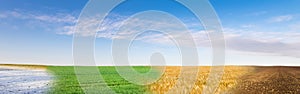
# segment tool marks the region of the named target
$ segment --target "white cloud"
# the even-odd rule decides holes
[[[224,35],[228,51],[229,50],[233,50],[246,53],[254,53],[268,55],[280,55],[285,56],[300,57],[300,43],[300,32],[290,31],[278,31],[274,32],[258,31],[253,31],[250,29],[244,29],[224,28]],[[118,16],[120,17],[112,17],[115,18],[119,18],[121,19],[106,19],[101,27],[97,29],[99,31],[97,35],[98,38],[106,38],[110,39],[117,38],[122,38],[134,33],[139,32],[138,29],[133,29],[127,30],[131,32],[122,33],[118,34],[116,29],[121,26],[123,22],[121,18],[125,18],[127,17]],[[134,23],[142,27],[163,28],[168,28],[173,30],[177,30],[176,25],[167,22],[161,21],[157,22],[152,20],[134,19],[130,24]],[[155,33],[156,34],[149,34],[146,36],[142,36],[137,39],[139,40],[150,43],[170,44],[174,43],[171,40],[173,36],[164,35]],[[210,42],[207,34],[205,30],[193,30],[191,33],[198,47],[210,47]],[[292,20],[292,16],[281,16],[279,17],[273,18],[276,22]],[[60,34],[65,34],[70,35],[74,33],[74,26],[64,26],[65,30],[70,30]],[[85,21],[86,27],[82,29],[88,31],[92,29],[87,27],[97,20],[90,19]],[[87,36],[92,33],[86,32],[80,32],[84,35]],[[247,28],[254,27],[253,25],[246,25],[243,27]],[[151,24],[158,24],[155,27]],[[196,24],[194,23],[190,23],[186,25],[192,24]],[[199,25],[199,29],[200,27],[202,25]],[[188,45],[190,44],[185,44]]]
[[[52,16],[46,15],[32,15],[32,19],[33,18],[37,20],[49,22],[56,23],[75,23],[76,21],[76,17],[73,16],[68,14],[64,14],[66,15],[56,15]]]
[[[258,16],[263,15],[269,12],[266,11],[257,11],[259,12],[254,12],[246,15],[253,16]]]
[[[124,22],[125,19],[126,21],[127,16],[113,15],[103,21],[103,24],[99,25],[99,27],[94,27],[97,26],[99,19],[96,19],[99,17],[94,17],[91,19],[86,18],[80,23],[85,25],[80,25],[80,30],[77,30],[79,34],[79,35],[86,36],[94,36],[93,32],[90,31],[98,31],[97,33],[97,37],[100,38],[106,38],[110,39],[117,38],[122,38],[132,34],[134,34],[141,31],[138,30],[141,28],[152,28],[169,29],[175,31],[179,31],[183,30],[180,28],[176,28],[178,27],[177,24],[170,24],[170,21],[172,20],[162,19],[164,20],[157,18],[161,21],[155,21],[155,19],[145,19],[135,18],[133,19],[129,22]],[[66,25],[68,26],[64,26],[64,28],[62,32],[58,32],[58,34],[60,34],[71,35],[75,33],[75,25]],[[137,28],[125,28],[127,32],[118,33],[118,29],[123,25],[130,26],[137,26]],[[152,40],[149,38],[155,38],[151,35],[149,36],[144,36],[137,39],[139,39]],[[188,23],[187,26],[194,26],[198,25],[198,27],[202,25],[198,24],[192,23]],[[155,33],[153,36],[157,36]]]
[[[300,57],[300,32],[291,31],[279,32],[280,31],[273,32],[255,31],[251,31],[251,29],[245,29],[224,28],[224,32],[225,40],[227,44],[227,49],[247,53],[260,53],[285,56]],[[33,13],[29,13],[13,11],[1,13],[0,17],[13,17],[21,19],[34,20],[42,21],[42,22],[55,24],[59,23],[64,24],[57,27],[56,33],[64,35],[73,35],[75,29],[76,17],[68,14],[60,14],[48,15]],[[121,33],[117,33],[117,29],[123,24],[123,20],[127,17],[118,15],[113,15],[113,17],[107,18],[101,26],[95,30],[99,31],[97,35],[98,38],[105,38],[109,39],[118,38],[122,38],[134,33],[139,32],[138,29],[133,29],[127,30],[131,32]],[[169,24],[168,20],[162,21],[158,21],[139,19],[135,19],[129,24],[136,24],[141,27],[158,28],[162,28],[176,30],[182,30],[177,28],[176,24]],[[171,40],[172,36],[155,33],[142,36],[137,39],[138,40],[151,43],[169,44],[173,43]],[[210,42],[206,31],[200,29],[198,30],[192,30],[191,33],[198,47],[210,47]],[[97,19],[85,19],[80,31],[87,31],[85,32],[80,32],[80,35],[87,36],[93,35],[92,29],[95,29],[93,26],[98,26],[96,23]],[[288,15],[271,18],[273,22],[278,22],[287,21],[291,20],[294,16]],[[194,27],[197,26],[201,29],[201,24],[191,23],[187,23],[187,27],[190,25]],[[241,27],[248,28],[253,27],[253,25],[244,25]],[[180,36],[180,34],[177,35]]]
[[[24,11],[17,10],[13,10],[11,11],[7,11],[1,12],[0,17],[13,18],[16,20],[20,19],[25,20],[35,20],[47,22],[54,23],[75,23],[76,21],[76,17],[72,15],[65,13],[46,14],[42,14],[34,12]]]
[[[117,16],[119,17],[114,17],[119,19],[108,19],[104,20],[103,24],[99,25],[99,17],[85,18],[82,20],[79,26],[81,27],[76,29],[80,29],[75,33],[78,33],[78,35],[85,36],[95,36],[95,31],[98,31],[96,36],[99,38],[106,38],[111,39],[115,36],[112,36],[117,32],[115,32],[118,27],[121,26],[122,22],[122,20],[118,20],[122,18],[122,16]],[[73,35],[75,32],[76,26],[76,24],[72,24],[70,25],[65,25],[61,31],[56,33],[63,35]]]
[[[275,55],[288,56],[296,57],[300,58],[300,47],[299,49],[300,43],[300,32],[289,31],[273,32],[264,32],[244,30],[234,29],[227,29],[229,28],[225,29],[225,37],[227,44],[227,48],[230,50],[234,50],[243,52],[247,53],[251,52],[252,53],[258,53],[258,54],[262,53]]]
[[[6,18],[7,16],[3,14],[0,14],[0,18]]]
[[[295,23],[291,24],[287,27],[290,28],[291,31],[295,31],[300,32],[300,22]]]
[[[278,16],[270,18],[269,21],[269,22],[273,23],[282,22],[289,21],[293,19],[293,15],[281,15],[283,16]]]
[[[252,24],[246,24],[241,26],[243,28],[252,28],[256,26]]]
[[[6,21],[6,24],[10,24],[8,25],[13,27],[10,28],[15,28],[12,26],[14,26],[21,23],[25,25],[20,26],[16,26],[21,29],[25,27],[33,28],[37,29],[41,31],[47,31],[59,33],[67,33],[71,34],[71,32],[63,32],[65,31],[69,31],[76,22],[77,19],[76,16],[72,15],[68,13],[60,13],[46,14],[42,14],[38,12],[27,11],[15,10],[8,11],[4,11],[0,12],[0,18],[3,17],[1,18],[5,17],[4,21]],[[16,22],[21,22],[19,23],[14,23]]]

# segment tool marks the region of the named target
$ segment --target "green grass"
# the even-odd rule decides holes
[[[81,94],[79,93],[84,93],[80,86],[78,82],[75,74],[74,69],[73,67],[61,67],[51,66],[47,68],[55,77],[55,80],[51,89],[49,92],[51,94],[59,94],[66,93],[70,94],[72,93],[75,94],[73,93]]]
[[[80,94],[84,93],[83,89],[81,87],[78,82],[74,71],[74,67],[66,66],[50,66],[46,68],[49,69],[47,70],[55,76],[55,81],[53,85],[53,86],[49,92],[49,93],[54,94]],[[96,81],[86,84],[83,85],[88,88],[93,87],[97,87],[97,85],[95,85],[95,83],[100,84],[106,83],[111,89],[117,93],[126,93],[135,94],[140,93],[144,93],[148,90],[143,86],[137,85],[129,82],[120,76],[118,72],[116,71],[115,67],[98,67],[98,68],[101,73],[101,74],[105,81]],[[152,67],[142,66],[136,66],[132,68],[141,73],[145,73],[149,71],[151,68]],[[85,77],[97,77],[99,76],[93,75],[88,75]],[[100,93],[104,93],[106,92],[102,92]],[[128,72],[129,74],[131,73],[129,72]]]

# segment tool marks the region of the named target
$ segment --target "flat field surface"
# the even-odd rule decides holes
[[[30,66],[28,65],[23,67],[21,66],[1,65],[0,66],[0,94],[28,94],[47,93],[48,89],[51,87],[52,79],[52,75],[51,75],[47,72],[45,67],[41,66]]]
[[[101,86],[98,85],[101,84],[105,84],[115,92],[118,93],[127,93],[131,94],[142,93],[146,92],[146,88],[142,86],[134,84],[133,84],[129,82],[119,75],[115,68],[116,67],[98,67],[99,71],[104,79],[105,80],[96,80],[89,83],[85,83],[80,85],[76,77],[76,75],[74,71],[74,67],[66,66],[65,67],[59,66],[49,66],[48,69],[56,78],[54,79],[56,80],[53,85],[54,85],[52,89],[48,92],[51,93],[59,94],[64,93],[72,94],[76,93],[76,94],[80,93],[84,93],[83,89],[81,89],[81,86],[84,86],[86,88],[95,88],[99,87],[101,90]],[[142,67],[135,67],[136,70],[140,72],[144,72],[148,71],[150,67],[146,67],[140,66]],[[84,75],[90,78],[94,77],[98,77],[96,73],[96,75],[91,74],[93,75]],[[106,93],[108,92],[102,91],[102,93]],[[128,72],[129,74],[131,73],[129,72]]]
[[[207,79],[209,75],[211,67],[177,67],[167,66],[163,74],[161,78],[160,78],[155,82],[151,84],[147,85],[138,85],[130,82],[125,79],[116,71],[114,67],[98,67],[100,72],[105,81],[96,81],[89,83],[80,85],[85,87],[85,88],[98,86],[94,84],[104,84],[104,83],[116,93],[146,93],[144,92],[153,93],[166,93],[170,91],[174,93],[188,93],[184,92],[178,91],[183,88],[190,87],[191,93],[199,93],[203,92],[203,88],[207,85]],[[56,81],[53,87],[50,91],[50,93],[84,93],[84,91],[82,90],[74,72],[74,67],[63,67],[59,66],[59,67],[52,66],[47,69],[56,76]],[[217,93],[227,92],[230,89],[235,87],[238,83],[237,80],[242,76],[254,70],[254,67],[246,67],[226,66],[223,71],[216,71],[219,72],[224,72],[224,74],[220,79],[216,79],[221,83],[216,87]],[[145,73],[149,71],[150,67],[138,66],[133,68],[139,72]],[[190,83],[193,76],[197,78],[193,79],[194,85]],[[93,75],[89,75],[89,78],[95,77]],[[162,67],[156,67],[153,69],[164,68]],[[179,83],[179,86],[174,84]],[[211,88],[210,86],[206,88]],[[130,72],[127,73],[130,74]]]
[[[256,67],[256,69],[255,71],[240,78],[239,83],[235,90],[233,90],[237,92],[236,93],[244,94],[245,93],[255,94],[259,93],[270,94],[270,93],[275,94],[273,93],[280,94],[299,94],[300,92],[300,67],[288,67],[276,66],[274,67]]]
[[[300,93],[300,67],[292,67],[274,66],[270,67],[254,66],[236,66],[214,67],[205,66],[197,67],[189,67],[167,66],[159,79],[151,84],[145,85],[140,85],[133,83],[122,77],[114,67],[94,67],[101,73],[103,80],[93,80],[82,83],[78,83],[78,75],[80,75],[88,80],[94,78],[98,79],[99,75],[87,72],[83,72],[78,74],[74,73],[74,67],[68,66],[39,66],[21,65],[0,65],[0,94],[13,93],[36,93],[65,94],[83,94],[84,92],[83,88],[92,88],[103,89],[102,91],[96,93],[110,93],[101,87],[106,86],[116,93],[129,94],[154,93],[157,94],[171,93],[196,94],[203,93],[228,94],[275,94],[285,94],[287,93],[296,94]],[[141,73],[146,73],[152,68],[149,66],[136,66],[132,68]],[[128,75],[133,74],[132,71],[126,70],[121,70]],[[153,70],[165,69],[163,67],[153,67]],[[219,83],[216,87],[211,83]],[[85,67],[86,69],[90,69],[90,67]],[[161,72],[157,72],[158,75]]]

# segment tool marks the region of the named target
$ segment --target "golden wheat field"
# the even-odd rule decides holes
[[[203,66],[199,67],[185,67],[167,66],[169,67],[165,67],[165,71],[163,75],[159,80],[152,84],[147,87],[152,93],[160,93],[158,94],[165,93],[177,93],[175,94],[181,93],[185,93],[185,94],[189,92],[192,94],[198,94],[203,92],[206,93],[211,93],[213,92],[219,94],[226,93],[230,93],[230,90],[234,88],[238,83],[239,78],[246,74],[250,73],[255,70],[254,69],[253,67],[240,67],[236,66],[216,67],[207,67]],[[219,83],[219,86],[213,86],[213,84]],[[219,77],[220,75],[220,79],[216,79]],[[211,76],[209,80],[207,79]]]

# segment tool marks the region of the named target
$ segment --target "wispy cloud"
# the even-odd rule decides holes
[[[242,29],[233,28],[224,28],[225,41],[226,41],[228,50],[232,50],[239,51],[245,53],[263,53],[267,54],[287,56],[296,57],[300,57],[300,33],[296,31],[278,31],[274,32],[260,31],[256,31],[252,29],[249,29],[254,27],[254,25],[248,24],[242,26]],[[157,21],[141,19],[136,19],[132,20],[134,22],[126,23],[122,21],[128,17],[122,16],[116,14],[111,16],[104,20],[103,24],[102,24],[95,30],[99,32],[96,36],[99,38],[108,38],[106,39],[123,38],[133,33],[140,32],[139,29],[130,28],[129,32],[118,33],[119,27],[124,24],[134,24],[140,27],[159,28],[171,29],[175,31],[182,30],[177,28],[176,24],[169,24],[168,20],[162,21]],[[5,18],[13,17],[19,19],[34,20],[42,22],[46,24],[60,24],[59,26],[55,26],[55,30],[57,34],[66,35],[74,35],[75,25],[77,21],[76,16],[73,15],[60,13],[51,15],[42,14],[34,13],[28,13],[20,11],[8,11],[4,13],[1,13],[0,18],[4,19]],[[172,36],[166,35],[159,33],[150,33],[140,37],[136,40],[152,43],[167,44],[172,44]],[[198,47],[210,47],[210,43],[209,38],[206,31],[201,29],[195,29],[190,32]],[[87,36],[92,36],[91,30],[96,29],[90,27],[95,25],[97,19],[85,19],[84,26],[80,31],[86,31],[84,32],[80,32],[80,35]],[[273,17],[268,21],[275,22],[280,22],[289,21],[293,19],[293,15],[286,15],[282,16]],[[201,28],[201,24],[191,22],[186,24],[188,26],[193,26]],[[53,28],[49,27],[49,29],[54,30]],[[294,27],[298,27],[295,24]],[[188,43],[185,45],[189,45]],[[177,35],[180,36],[180,34]],[[243,28],[248,28],[244,29]]]
[[[252,28],[256,26],[252,24],[246,24],[241,26],[243,28]]]
[[[250,16],[259,16],[269,13],[266,11],[260,11],[256,12],[254,12],[246,15]]]
[[[18,10],[13,10],[11,11],[5,11],[1,13],[1,17],[11,18],[18,19],[19,19],[36,20],[48,22],[55,23],[74,23],[76,21],[76,17],[73,16],[73,15],[65,13],[48,14],[43,14],[31,12],[22,11]]]
[[[67,14],[62,14],[60,15],[56,15],[52,16],[46,15],[32,15],[32,19],[33,18],[37,20],[49,22],[56,23],[74,23],[76,22],[76,18],[74,16]]]
[[[129,21],[131,22],[125,22],[125,20],[129,17],[127,16],[123,16],[115,14],[108,16],[108,18],[104,19],[103,23],[99,25],[100,26],[96,28],[90,26],[97,26],[97,21],[99,21],[96,16],[91,19],[83,19],[82,23],[80,23],[85,25],[81,25],[80,30],[77,30],[79,34],[77,35],[88,36],[94,36],[92,32],[93,31],[97,31],[97,33],[96,37],[99,38],[105,38],[112,39],[119,38],[123,38],[129,35],[135,34],[139,32],[141,32],[140,29],[145,28],[151,28],[162,29],[162,30],[166,29],[174,31],[182,31],[182,29],[178,28],[177,24],[170,23],[172,22],[172,20],[164,19],[156,18],[158,19],[148,19],[134,18]],[[75,33],[75,24],[71,25],[64,26],[64,31],[57,34],[70,35],[71,35]],[[201,27],[201,23],[187,23],[186,25],[189,27],[193,27],[198,26],[196,27]],[[154,38],[150,36],[158,36],[157,34],[153,34],[153,35],[139,37],[139,38],[136,39],[147,39]],[[120,29],[122,25],[124,25],[129,26],[126,28],[122,28],[123,30],[128,32],[121,32],[120,34],[119,29]]]
[[[227,48],[230,50],[234,50],[243,52],[247,53],[248,52],[263,53],[275,55],[288,56],[296,57],[300,58],[300,48],[298,48],[300,41],[300,33],[298,32],[291,31],[275,32],[267,32],[251,31],[247,30],[231,29],[225,29],[225,35],[227,44]],[[227,36],[230,35],[232,36]]]
[[[7,24],[11,23],[12,25],[10,26],[14,26],[15,22],[22,22],[26,23],[24,26],[27,25],[31,27],[38,28],[40,27],[46,30],[54,32],[61,32],[65,30],[66,30],[67,27],[64,26],[69,25],[73,25],[75,24],[77,19],[76,16],[72,15],[68,13],[60,13],[48,14],[44,14],[37,12],[30,11],[14,10],[6,10],[8,11],[4,11],[0,12],[0,20],[1,18],[4,22],[5,20]],[[18,26],[21,28],[23,26]]]
[[[268,21],[272,23],[283,22],[289,21],[293,19],[293,15],[281,15],[283,16],[278,16],[270,18]]]
[[[228,50],[233,50],[238,51],[244,53],[252,53],[274,55],[278,55],[296,57],[300,57],[300,48],[298,48],[300,45],[300,32],[290,31],[273,32],[265,31],[255,31],[251,29],[255,26],[250,24],[248,25],[243,25],[242,29],[232,28],[224,28],[224,34],[227,47]],[[124,19],[109,19],[109,18],[104,21],[104,24],[100,26],[97,30],[99,31],[97,35],[98,38],[106,38],[110,39],[119,38],[123,38],[129,35],[134,33],[139,32],[138,29],[133,29],[127,30],[131,32],[122,33],[118,34],[117,29],[123,24],[129,24],[123,22]],[[176,25],[166,22],[162,21],[158,21],[139,19],[135,19],[134,22],[130,22],[141,27],[162,28],[169,28],[175,31],[178,30]],[[173,36],[166,35],[159,33],[154,33],[152,34],[147,34],[146,36],[142,36],[136,39],[138,40],[150,43],[169,44],[174,43],[171,41]],[[197,30],[191,30],[191,34],[198,47],[210,47],[210,43],[209,38],[207,34],[208,31],[199,29]],[[280,16],[272,18],[272,21],[277,22],[287,21],[291,20],[294,16],[289,15],[285,16]],[[65,34],[70,35],[74,33],[73,26],[65,26],[66,30],[71,30],[60,34]],[[96,20],[90,19],[85,21],[87,24]],[[88,32],[82,32],[83,35],[89,35]],[[119,16],[118,18],[127,18],[125,17]],[[155,27],[151,24],[158,24]],[[89,28],[85,28],[86,31],[90,30]],[[196,26],[201,27],[201,25],[199,24]],[[196,24],[194,23],[190,23],[186,25],[192,24]],[[243,29],[243,28],[247,28],[248,29]],[[188,43],[185,45],[189,45]]]
[[[0,14],[0,18],[6,18],[7,16],[8,15]]]
[[[295,31],[300,32],[300,22],[296,22],[298,23],[295,23],[288,25],[288,29],[289,28],[293,31]]]

